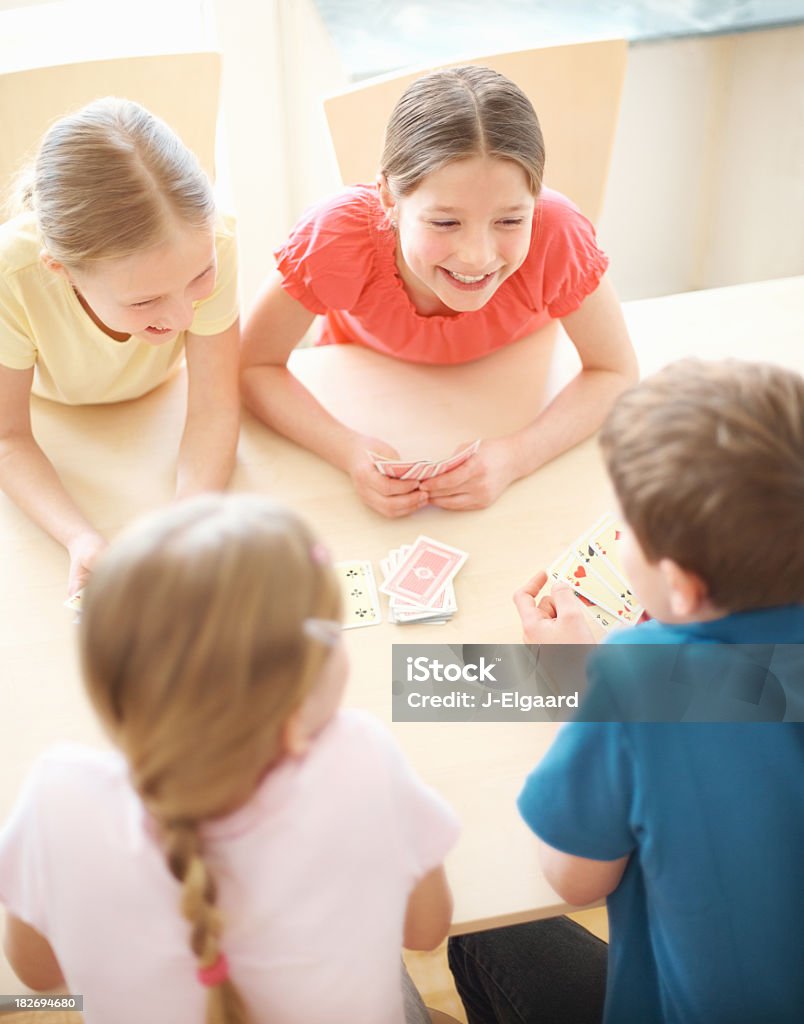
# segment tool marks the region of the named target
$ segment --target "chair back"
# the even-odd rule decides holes
[[[0,76],[0,108],[3,112],[3,139],[0,148],[0,192],[4,192],[21,168],[34,157],[41,138],[52,122],[98,98],[115,95],[138,102],[168,123],[189,149],[195,153],[207,174],[214,180],[215,162],[214,156],[221,70],[221,55],[214,52],[197,52],[84,62],[12,72]]]
[[[593,222],[601,212],[618,116],[627,58],[626,41],[615,39],[511,52],[442,65],[449,68],[462,64],[486,65],[516,82],[531,100],[540,121],[546,146],[545,184],[569,196]],[[346,91],[325,100],[324,106],[341,174],[344,184],[373,182],[378,170],[386,123],[398,98],[409,84],[431,68],[423,68],[410,72],[388,75],[360,83]]]

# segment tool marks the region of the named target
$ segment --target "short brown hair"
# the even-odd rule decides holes
[[[393,110],[386,129],[380,167],[395,198],[411,194],[427,175],[455,161],[478,155],[487,155],[516,162],[525,171],[532,195],[537,196],[541,189],[545,158],[544,142],[536,114],[528,98],[517,85],[499,73],[487,67],[467,65],[432,72],[414,81],[405,91]]]
[[[599,440],[623,514],[650,563],[666,557],[704,578],[712,604],[727,612],[804,602],[804,547],[801,537],[804,520],[804,378],[794,371],[771,365],[730,360],[715,362],[687,359],[674,363],[623,394],[608,417]]]

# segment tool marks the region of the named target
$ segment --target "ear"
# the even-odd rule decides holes
[[[700,613],[701,609],[708,605],[708,588],[706,582],[697,574],[685,569],[669,558],[664,558],[659,561],[658,566],[666,585],[671,610],[674,615],[682,619],[690,618]]]
[[[311,739],[305,725],[304,718],[304,705],[301,705],[288,717],[282,727],[280,735],[280,745],[284,754],[294,757],[300,757],[307,753],[311,744]]]
[[[387,179],[384,173],[377,174],[376,182],[379,193],[381,203],[388,218],[393,222],[395,218],[396,209],[397,205],[388,185]]]
[[[57,274],[59,274],[71,281],[70,275],[65,266],[59,261],[54,258],[45,248],[40,251],[40,260],[48,269]]]

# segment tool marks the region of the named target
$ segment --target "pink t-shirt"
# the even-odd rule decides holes
[[[311,208],[294,229],[289,239],[275,254],[286,291],[312,312],[326,316],[319,344],[356,342],[409,362],[453,364],[472,360],[528,335],[554,318],[562,318],[577,309],[588,294],[595,290],[608,265],[608,258],[597,246],[593,227],[570,200],[555,191],[543,188],[536,205],[529,253],[523,265],[499,287],[487,304],[477,311],[427,316],[418,313],[404,288],[395,263],[396,236],[388,224],[375,186],[353,186]]]
[[[340,711],[302,760],[286,760],[271,772],[250,802],[232,815],[205,826],[206,859],[214,873],[225,918],[223,941],[232,976],[256,1020],[280,1024],[403,1024],[400,957],[406,902],[417,880],[442,862],[459,831],[452,811],[412,773],[386,729],[364,712]],[[195,977],[196,964],[188,944],[188,925],[178,909],[180,887],[168,871],[151,822],[130,785],[124,760],[117,754],[69,746],[41,756],[0,839],[0,902],[50,940],[71,992],[83,993],[86,1024],[171,1024],[202,1021],[205,991]]]

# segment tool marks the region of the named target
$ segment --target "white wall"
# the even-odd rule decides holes
[[[605,206],[598,225],[600,237],[612,258],[612,274],[622,298],[635,298],[804,273],[804,26],[742,34],[632,45]]]
[[[238,218],[243,308],[247,311],[264,280],[275,267],[271,251],[282,242],[301,211],[320,196],[339,187],[339,178],[324,120],[321,97],[346,86],[348,80],[311,0],[215,0],[216,21],[224,65],[222,95],[223,128],[228,149],[228,170],[224,191],[231,196]]]

